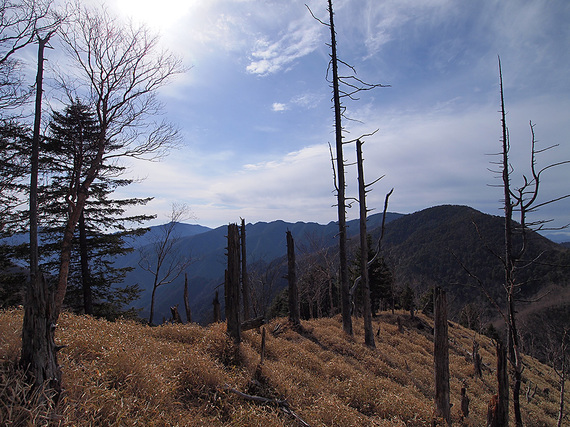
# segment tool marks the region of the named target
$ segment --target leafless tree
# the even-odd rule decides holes
[[[53,0],[0,0],[0,114],[5,119],[5,112],[19,108],[27,99],[31,92],[29,88],[31,84],[26,86],[21,68],[22,62],[16,58],[16,54],[26,47],[36,42],[38,36],[43,38],[61,23],[61,15],[57,14],[53,5]]]
[[[344,331],[349,335],[353,334],[351,314],[349,275],[347,253],[346,211],[347,205],[346,196],[345,163],[343,152],[343,133],[344,129],[342,124],[343,118],[347,118],[345,114],[346,107],[341,103],[344,98],[356,100],[358,93],[380,87],[384,85],[366,83],[356,76],[355,68],[338,58],[337,50],[336,34],[334,22],[334,14],[332,0],[328,0],[328,22],[324,22],[316,17],[309,8],[311,15],[330,30],[330,46],[331,50],[329,66],[332,76],[329,81],[332,87],[333,96],[336,158],[336,171],[334,159],[333,163],[334,183],[337,196],[337,203],[339,232],[338,237],[339,243],[341,311]],[[339,65],[345,66],[350,70],[348,75],[339,74]]]
[[[541,207],[570,196],[570,194],[543,202],[538,201],[539,191],[542,174],[553,167],[570,163],[570,161],[561,161],[539,168],[537,164],[537,155],[555,147],[555,145],[542,149],[537,148],[534,130],[534,125],[530,122],[531,141],[530,164],[530,176],[523,175],[522,184],[518,187],[514,187],[511,182],[514,169],[509,160],[510,143],[506,117],[501,63],[499,58],[500,97],[501,101],[502,146],[498,172],[502,179],[504,214],[504,253],[500,258],[505,271],[504,286],[507,303],[506,312],[503,316],[506,322],[507,331],[509,360],[512,367],[513,377],[513,402],[516,426],[522,426],[522,419],[520,407],[520,394],[523,365],[520,344],[520,340],[516,312],[516,295],[525,283],[517,277],[517,273],[523,266],[536,261],[524,259],[528,245],[530,228],[544,229],[546,221],[530,222],[528,218],[529,214]],[[518,212],[519,224],[516,224],[513,218],[515,212]]]
[[[156,291],[160,287],[171,283],[178,278],[191,263],[193,258],[176,247],[180,240],[176,227],[183,220],[188,219],[189,209],[186,205],[172,204],[172,208],[169,220],[169,222],[159,227],[159,232],[151,244],[140,249],[140,255],[139,266],[153,276],[153,286],[152,290],[149,320],[149,324],[153,325],[154,317],[154,311]]]

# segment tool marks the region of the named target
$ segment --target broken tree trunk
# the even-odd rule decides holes
[[[241,332],[245,331],[258,328],[265,324],[265,320],[263,316],[252,319],[249,319],[242,322],[241,327]]]
[[[240,327],[241,323],[240,318],[240,265],[239,242],[239,233],[237,224],[229,224],[228,229],[228,245],[227,250],[228,266],[225,284],[225,304],[227,327],[227,333],[233,339],[234,343],[241,343],[241,338]]]
[[[215,293],[215,297],[213,301],[213,319],[214,323],[220,322],[221,320],[221,312],[219,298],[219,293],[217,290]]]
[[[188,281],[188,277],[187,273],[185,273],[184,294],[184,302],[187,321],[187,323],[191,323],[192,321],[191,309],[190,307],[189,300]]]
[[[294,327],[300,326],[300,314],[299,295],[296,277],[295,257],[294,240],[290,231],[287,231],[286,235],[287,243],[288,272],[287,276],[289,288],[289,321]]]
[[[472,356],[473,360],[474,372],[475,377],[482,378],[482,362],[481,357],[479,353],[479,344],[474,338],[473,343],[473,351]]]
[[[434,297],[434,366],[435,388],[435,402],[436,408],[435,412],[436,416],[444,419],[448,425],[451,425],[450,408],[449,362],[448,331],[446,293],[441,288],[436,287]]]
[[[507,354],[507,350],[499,340],[497,343],[497,371],[498,393],[497,420],[497,426],[508,426],[509,422],[509,384],[508,377]]]
[[[241,249],[241,276],[242,286],[243,308],[244,319],[249,319],[251,315],[250,310],[250,293],[248,277],[247,270],[246,247],[246,230],[245,219],[241,219],[240,235]]]
[[[173,324],[174,323],[182,323],[182,322],[178,309],[178,305],[174,306],[172,306],[170,307],[172,319]]]

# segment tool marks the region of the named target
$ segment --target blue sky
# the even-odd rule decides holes
[[[500,147],[500,130],[497,54],[502,58],[504,79],[515,186],[527,169],[530,140],[529,120],[536,124],[535,133],[541,147],[561,145],[538,159],[539,166],[570,157],[570,1],[484,0],[335,0],[339,57],[354,66],[362,80],[391,86],[362,94],[359,101],[346,103],[347,115],[357,121],[344,122],[351,138],[379,129],[375,135],[364,140],[365,172],[368,182],[385,175],[369,195],[367,205],[380,211],[386,191],[395,188],[388,210],[407,214],[437,204],[466,204],[487,213],[500,215],[501,189],[489,186],[500,182],[488,169]],[[172,202],[187,203],[196,217],[195,222],[213,227],[245,219],[249,222],[277,220],[327,222],[337,220],[328,142],[335,144],[331,92],[325,77],[328,60],[328,30],[312,18],[303,0],[105,0],[109,7],[124,15],[146,23],[161,33],[164,46],[179,54],[190,69],[161,92],[167,117],[180,128],[183,145],[159,163],[131,163],[131,175],[145,180],[128,188],[129,195],[154,196],[146,211],[158,214],[157,223],[166,221]],[[544,176],[542,201],[569,193],[570,167],[560,167]],[[570,224],[570,198],[538,211],[531,219],[554,219],[556,225]],[[307,1],[315,16],[327,20],[326,0]],[[356,168],[350,166],[347,177],[349,195],[356,195]],[[347,160],[354,159],[354,146],[345,146]],[[348,211],[349,220],[358,217],[357,206]]]

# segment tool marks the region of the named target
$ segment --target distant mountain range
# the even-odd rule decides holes
[[[227,225],[213,229],[185,224],[177,224],[175,230],[178,239],[172,252],[183,251],[194,259],[187,271],[189,282],[189,298],[193,314],[193,321],[207,324],[211,319],[211,303],[215,294],[215,288],[222,283],[226,267]],[[278,220],[271,222],[260,222],[246,225],[246,244],[248,264],[267,265],[286,255],[286,232],[290,230],[295,239],[296,246],[310,248],[311,242],[318,240],[320,246],[332,246],[337,244],[338,225],[334,222],[325,225],[314,223],[306,223],[302,222],[290,223]],[[132,305],[141,309],[141,317],[148,317],[152,287],[152,275],[138,267],[141,251],[135,251],[115,261],[118,266],[132,266],[136,268],[125,277],[125,284],[137,284],[144,290],[141,298]],[[170,318],[170,306],[179,304],[184,319],[183,298],[184,277],[182,275],[171,284],[158,288],[155,301],[156,319]],[[152,244],[153,237],[160,235],[160,226],[155,226],[144,236],[135,239],[131,244],[136,248],[140,249]],[[381,225],[382,214],[369,216],[369,228],[376,228]],[[358,232],[358,220],[348,222],[348,236],[355,236]],[[402,214],[388,213],[386,222],[402,217]],[[277,285],[275,291],[283,287],[286,282],[282,280]],[[223,287],[220,294],[223,300]]]
[[[461,311],[468,303],[475,307],[483,323],[499,319],[499,314],[485,296],[478,282],[468,275],[477,277],[488,293],[500,306],[504,306],[503,273],[499,259],[493,253],[502,254],[503,221],[501,217],[488,215],[466,206],[447,205],[434,207],[406,215],[389,212],[383,244],[383,254],[393,272],[397,287],[409,285],[415,290],[417,299],[431,287],[442,286],[448,293],[450,319],[458,320]],[[551,322],[560,327],[570,327],[570,288],[568,284],[568,268],[570,264],[570,249],[532,232],[527,258],[539,260],[520,272],[520,280],[528,282],[518,292],[519,299],[529,301],[546,294],[538,303],[527,304],[520,302],[518,307],[522,324]],[[338,227],[334,222],[324,225],[314,223],[274,221],[246,225],[247,257],[250,271],[272,271],[276,281],[270,291],[270,298],[286,286],[285,273],[286,231],[291,231],[298,251],[298,259],[316,248],[331,247],[330,253],[336,253]],[[210,229],[178,223],[177,228],[181,236],[174,249],[191,255],[195,262],[187,269],[193,321],[207,324],[212,318],[212,302],[217,288],[220,292],[220,299],[223,305],[223,279],[226,266],[226,226]],[[170,318],[170,306],[177,304],[184,319],[183,296],[184,279],[182,275],[173,283],[159,288],[156,297],[156,321]],[[148,317],[152,276],[136,267],[125,279],[128,284],[138,283],[144,290],[141,298],[134,305],[141,310],[141,317]],[[382,214],[369,216],[368,230],[375,240],[379,236]],[[122,265],[138,266],[138,251],[116,261]],[[138,248],[149,243],[159,227],[153,227],[143,241],[133,242]],[[358,220],[348,223],[349,238],[358,234]],[[351,259],[357,251],[358,239],[353,237],[349,242],[349,252]]]

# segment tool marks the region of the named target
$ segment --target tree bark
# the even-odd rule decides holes
[[[497,398],[498,396],[496,415],[496,422],[493,426],[499,427],[508,426],[509,422],[508,410],[509,406],[509,388],[508,379],[507,356],[506,350],[502,342],[497,341],[496,345],[497,361],[497,379],[498,389]]]
[[[87,236],[84,212],[82,211],[78,224],[80,245],[80,258],[82,278],[83,302],[84,310],[85,314],[93,315],[93,304],[91,282],[91,276],[89,266]]]
[[[214,323],[220,322],[221,320],[221,312],[219,298],[219,294],[217,290],[215,293],[215,297],[213,301],[213,319]]]
[[[436,416],[443,418],[449,426],[451,424],[450,407],[449,364],[448,334],[447,313],[447,308],[446,293],[441,288],[437,287],[434,294],[434,360]]]
[[[184,302],[187,321],[187,323],[191,323],[192,321],[191,309],[190,306],[189,301],[188,280],[188,276],[186,272],[185,274],[184,295]]]
[[[360,221],[360,269],[361,283],[363,291],[364,303],[364,309],[363,316],[364,320],[365,344],[371,348],[375,348],[374,333],[372,326],[372,315],[369,276],[368,271],[368,250],[367,227],[366,189],[364,174],[362,150],[362,142],[358,138],[356,142],[358,177],[359,193]]]
[[[30,192],[30,280],[26,289],[25,308],[22,330],[22,344],[20,364],[26,371],[32,383],[35,388],[46,387],[56,394],[50,397],[57,398],[61,392],[61,372],[58,365],[54,336],[58,315],[58,311],[54,305],[53,290],[48,285],[39,268],[38,235],[38,202],[37,195],[39,160],[39,146],[42,102],[44,50],[51,34],[44,38],[38,37],[38,61],[37,66],[35,114],[32,146]]]
[[[347,256],[346,210],[345,191],[346,187],[345,180],[343,148],[342,137],[342,116],[339,85],[337,49],[336,44],[336,36],[334,24],[334,16],[332,0],[328,0],[331,38],[331,56],[334,110],[335,118],[336,163],[337,167],[337,202],[339,234],[338,233],[339,244],[340,282],[341,304],[341,309],[343,329],[347,334],[352,335],[353,333],[350,302],[350,291]]]
[[[227,332],[236,344],[241,342],[241,333],[240,328],[241,324],[240,317],[240,272],[239,233],[237,224],[229,224],[228,229],[228,266],[225,287],[225,304],[227,327]]]
[[[241,222],[240,232],[241,254],[241,277],[242,287],[243,305],[244,319],[248,319],[251,317],[250,302],[250,293],[248,276],[247,269],[246,246],[246,228],[245,219],[242,219]]]
[[[288,271],[287,277],[288,281],[289,299],[288,297],[289,305],[289,320],[293,326],[297,327],[300,326],[300,316],[299,293],[296,275],[295,255],[294,240],[290,231],[287,231],[286,235],[287,247]]]

